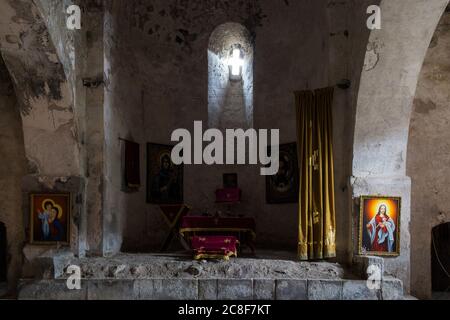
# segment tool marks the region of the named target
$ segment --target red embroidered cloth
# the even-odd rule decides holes
[[[230,236],[193,236],[191,242],[191,246],[194,251],[195,256],[193,257],[196,259],[207,259],[209,258],[216,259],[220,258],[228,260],[230,256],[237,256],[237,245],[238,241],[236,237]]]
[[[235,236],[239,240],[241,247],[249,247],[253,253],[255,249],[254,242],[256,238],[256,224],[254,218],[244,217],[216,217],[194,216],[184,216],[181,220],[180,233],[187,242],[192,241],[192,236]]]
[[[188,232],[205,231],[250,231],[254,236],[256,226],[254,218],[248,218],[244,217],[240,218],[226,217],[215,217],[193,216],[186,216],[182,218],[180,233]]]

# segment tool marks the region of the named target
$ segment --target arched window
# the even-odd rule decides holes
[[[208,49],[208,123],[210,128],[226,129],[239,128],[245,129],[253,126],[253,46],[250,34],[246,28],[240,24],[230,22],[218,26],[212,33],[210,37]]]

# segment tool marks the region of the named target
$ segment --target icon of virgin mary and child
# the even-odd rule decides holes
[[[40,238],[44,241],[64,241],[64,229],[62,223],[60,222],[60,218],[62,214],[62,208],[58,205],[56,205],[53,201],[49,200],[44,200],[43,205],[43,211],[38,211],[38,217],[41,222],[41,226],[42,238]]]
[[[394,244],[395,241],[394,234],[396,227],[394,220],[388,216],[387,210],[387,206],[383,204],[379,206],[377,214],[372,218],[366,226],[370,239],[371,251],[384,252],[394,252],[395,249]]]

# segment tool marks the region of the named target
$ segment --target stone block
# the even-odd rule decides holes
[[[88,300],[133,300],[137,297],[134,291],[134,280],[88,280],[87,295]]]
[[[218,300],[251,300],[253,297],[253,281],[250,279],[218,279]]]
[[[198,282],[198,299],[201,300],[217,300],[218,292],[218,283],[217,279],[199,279]]]
[[[138,299],[147,300],[196,300],[198,297],[198,281],[195,279],[144,279],[135,281],[135,292]]]
[[[366,280],[345,280],[343,284],[343,300],[379,300],[381,296],[381,289],[369,289]]]
[[[285,279],[281,280],[276,280],[276,300],[307,300],[307,280],[302,280]]]
[[[256,300],[275,300],[275,286],[276,288],[275,280],[261,279],[254,279],[253,282],[253,299]]]
[[[339,280],[317,280],[308,280],[308,300],[342,300],[343,290],[343,281]]]
[[[73,290],[68,289],[66,282],[66,280],[42,280],[38,281],[34,281],[29,283],[25,282],[20,283],[18,289],[19,290],[18,297],[19,300],[85,300],[87,297],[87,288],[88,284],[82,281],[80,290],[75,289]]]
[[[395,278],[387,277],[383,279],[381,291],[382,291],[382,299],[385,300],[404,300],[403,284],[401,280]]]
[[[367,280],[369,276],[367,272],[368,267],[372,265],[377,267],[381,270],[380,271],[381,276],[383,276],[385,268],[384,265],[384,260],[382,257],[370,256],[363,256],[357,255],[353,257],[353,269],[356,274],[357,275],[361,277],[362,279]]]

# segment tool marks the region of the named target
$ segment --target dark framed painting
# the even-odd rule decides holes
[[[360,201],[359,247],[359,254],[364,255],[397,256],[400,254],[400,221],[401,201],[401,197],[379,196],[361,196]]]
[[[69,244],[70,234],[70,214],[71,202],[69,193],[59,194],[47,194],[33,193],[30,197],[30,242],[33,244],[53,244],[58,243],[65,244]]]
[[[171,153],[173,146],[153,143],[147,143],[147,202],[154,204],[179,204],[183,203],[183,165],[175,165],[171,159]]]
[[[297,151],[297,147],[296,142],[279,145],[279,169],[276,175],[266,176],[266,202],[270,204],[287,203],[294,203],[298,202],[299,184],[299,175]],[[269,155],[271,149],[269,146]]]
[[[127,192],[135,192],[139,190],[141,184],[140,175],[140,147],[139,143],[123,139],[121,139],[123,143],[122,144],[122,191]]]

